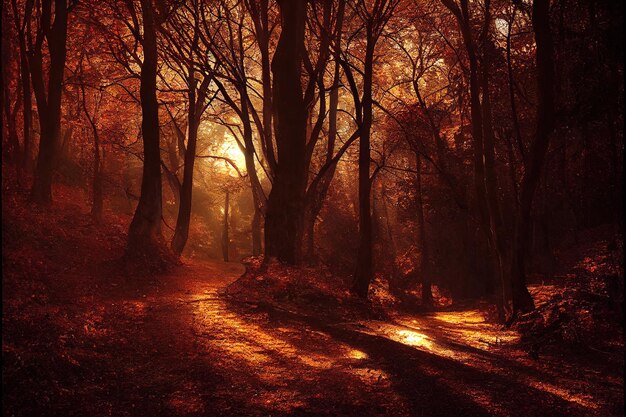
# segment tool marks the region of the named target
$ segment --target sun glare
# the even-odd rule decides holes
[[[239,148],[235,140],[230,133],[226,133],[224,142],[222,144],[219,149],[219,155],[229,159],[237,166],[240,171],[245,172],[245,156]]]

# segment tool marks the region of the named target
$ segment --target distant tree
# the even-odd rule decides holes
[[[381,36],[386,25],[399,1],[395,0],[377,0],[372,2],[368,1],[360,1],[354,6],[355,14],[362,22],[365,32],[365,54],[363,60],[362,85],[362,93],[360,97],[352,74],[352,70],[345,61],[343,66],[349,78],[357,115],[356,115],[359,132],[359,235],[360,240],[355,273],[351,290],[360,297],[367,298],[370,283],[373,276],[372,257],[371,189],[372,179],[370,169],[371,162],[370,151],[370,139],[372,124],[373,102],[372,92],[374,68],[374,56],[377,42]]]
[[[80,99],[83,111],[91,128],[93,137],[93,165],[92,188],[92,203],[91,214],[94,221],[98,222],[102,220],[103,204],[103,195],[101,151],[101,144],[98,123],[98,118],[103,94],[102,89],[96,88],[93,97],[93,109],[90,113],[84,80],[81,80],[80,89]]]
[[[194,165],[196,157],[198,131],[202,115],[211,101],[209,88],[214,76],[215,71],[207,52],[203,53],[200,49],[201,2],[195,0],[184,4],[169,18],[168,23],[160,29],[167,41],[163,47],[165,56],[170,68],[174,70],[182,80],[186,88],[187,120],[187,140],[178,140],[184,158],[183,171],[183,179],[179,189],[179,199],[178,214],[174,233],[171,243],[171,248],[177,255],[181,254],[187,242],[191,215]],[[179,136],[183,132],[177,127]]]

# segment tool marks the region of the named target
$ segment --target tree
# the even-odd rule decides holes
[[[273,86],[273,100],[274,130],[278,154],[278,159],[272,189],[269,195],[265,223],[265,255],[267,259],[274,257],[281,261],[294,264],[300,260],[301,227],[304,213],[304,196],[306,184],[305,159],[306,155],[306,110],[303,98],[301,81],[302,55],[304,51],[304,38],[306,18],[306,0],[279,0],[282,30],[272,62]]]
[[[359,125],[359,232],[359,247],[355,272],[352,287],[352,291],[360,297],[367,298],[370,282],[373,276],[372,259],[372,235],[371,212],[371,190],[372,178],[370,174],[370,139],[372,124],[373,101],[372,92],[374,57],[376,44],[393,12],[399,2],[395,0],[376,0],[369,7],[366,1],[359,1],[355,7],[355,11],[365,25],[365,39],[366,39],[362,85],[363,91],[360,100],[354,86],[352,88],[358,115]],[[344,63],[344,71],[351,73],[348,65]]]
[[[18,38],[19,46],[19,61],[22,90],[23,108],[23,144],[21,165],[23,170],[30,171],[32,160],[32,145],[31,141],[32,121],[32,105],[31,78],[28,61],[26,38],[26,28],[28,23],[26,18],[20,18],[20,11],[18,8],[16,0],[11,0],[14,23]]]
[[[442,2],[454,15],[461,33],[469,64],[469,76],[471,131],[473,143],[474,161],[474,184],[476,196],[476,204],[481,222],[483,233],[486,235],[496,280],[499,284],[500,292],[497,303],[499,307],[499,313],[502,319],[505,313],[508,283],[509,281],[506,275],[506,245],[503,227],[502,216],[497,191],[497,180],[495,168],[495,160],[494,147],[495,138],[492,123],[492,117],[489,86],[489,76],[490,72],[489,63],[490,58],[487,52],[490,41],[489,36],[492,20],[489,0],[484,5],[484,19],[480,35],[481,65],[480,67],[476,41],[472,32],[471,13],[467,0],[460,0],[459,6],[452,0],[442,0]]]
[[[534,140],[530,148],[525,172],[521,183],[520,202],[515,219],[515,232],[513,242],[511,271],[512,291],[512,300],[514,313],[528,311],[534,309],[534,303],[526,286],[526,252],[528,251],[529,231],[531,227],[531,213],[533,200],[540,178],[555,122],[554,93],[554,72],[553,43],[550,22],[550,0],[534,0],[532,8],[532,24],[535,36],[536,50],[537,82],[538,98],[536,110],[536,128]]]
[[[187,142],[179,141],[179,145],[182,149],[184,157],[183,179],[179,191],[179,203],[178,214],[174,233],[171,243],[171,248],[177,255],[181,254],[187,242],[191,215],[194,164],[196,157],[198,130],[202,115],[210,103],[209,90],[214,71],[207,56],[200,56],[199,50],[200,42],[200,3],[192,0],[191,4],[185,4],[170,18],[169,25],[163,28],[163,32],[168,41],[165,47],[165,53],[169,55],[171,63],[169,67],[173,67],[185,84],[187,96]]]
[[[52,180],[56,153],[59,140],[61,125],[61,109],[62,87],[66,57],[66,48],[69,11],[76,5],[76,1],[54,0],[54,9],[52,0],[42,0],[37,2],[27,0],[24,20],[30,21],[34,14],[37,18],[36,32],[32,34],[30,22],[27,37],[29,41],[28,52],[32,83],[37,105],[40,133],[39,150],[31,193],[31,197],[34,202],[42,204],[48,204],[52,202]],[[44,40],[48,53],[49,63],[46,75],[44,67]]]
[[[128,250],[131,255],[145,254],[147,259],[156,254],[161,257],[164,249],[161,232],[162,200],[160,141],[158,105],[156,93],[157,87],[157,66],[158,62],[157,43],[157,30],[164,16],[156,12],[152,0],[140,0],[143,36],[139,37],[139,30],[138,23],[134,26],[134,31],[140,40],[143,52],[143,60],[141,64],[140,87],[140,96],[142,115],[141,127],[143,142],[143,167],[140,197],[128,233]],[[133,18],[133,22],[137,22],[137,13],[133,5],[129,4],[129,12]]]
[[[91,128],[93,137],[93,166],[92,189],[92,202],[91,215],[95,222],[100,222],[102,218],[103,206],[103,193],[102,174],[101,151],[100,138],[98,126],[98,117],[99,109],[102,99],[102,89],[97,89],[94,95],[94,106],[93,113],[90,113],[87,102],[86,90],[84,80],[83,79],[80,86],[81,92],[81,102],[82,108]],[[82,64],[81,66],[81,79],[82,77]]]
[[[276,162],[272,133],[271,76],[269,61],[269,44],[272,33],[271,10],[269,2],[264,0],[252,1],[220,2],[216,11],[202,13],[203,35],[201,39],[204,45],[211,54],[220,70],[215,75],[215,83],[221,95],[220,101],[232,110],[240,121],[240,126],[227,121],[221,111],[217,118],[232,134],[245,158],[251,193],[254,201],[255,212],[252,221],[252,251],[255,256],[261,254],[261,228],[267,205],[267,194],[261,181],[263,173],[271,183],[273,179]],[[262,93],[258,93],[252,84],[255,77],[255,69],[261,72]],[[262,105],[262,113],[256,110],[253,98],[260,98]],[[261,56],[261,69],[256,67],[255,51]],[[259,140],[255,143],[254,137],[255,129]],[[258,51],[253,50],[256,44]]]

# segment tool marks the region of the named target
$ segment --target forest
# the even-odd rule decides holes
[[[620,416],[624,407],[623,136],[623,4],[608,0],[2,0],[2,308],[3,416]]]

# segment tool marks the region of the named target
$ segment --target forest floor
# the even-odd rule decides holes
[[[532,359],[520,345],[518,333],[487,322],[479,310],[473,309],[417,313],[389,311],[363,319],[327,316],[311,299],[308,310],[291,308],[290,304],[241,299],[225,287],[243,275],[243,265],[185,258],[182,265],[158,276],[143,276],[120,265],[128,219],[108,213],[102,225],[95,225],[71,189],[57,189],[53,208],[37,210],[27,205],[24,196],[3,197],[2,213],[3,265],[3,416],[229,416],[338,415],[441,416],[622,416],[623,398],[623,357],[555,352]]]

